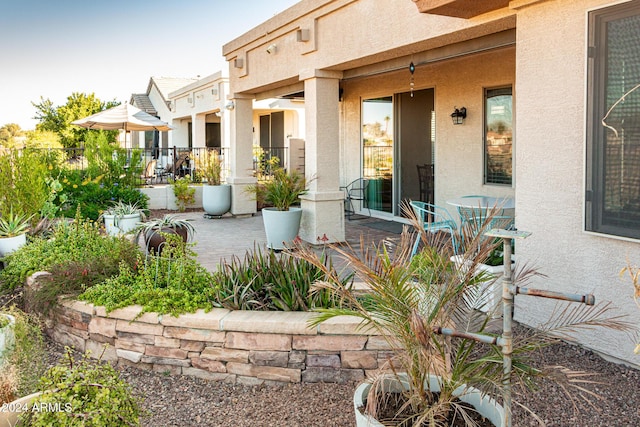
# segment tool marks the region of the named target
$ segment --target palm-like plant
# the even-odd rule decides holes
[[[272,176],[254,185],[247,188],[247,191],[254,193],[259,202],[274,207],[280,211],[287,211],[294,204],[298,202],[300,196],[307,192],[307,181],[303,175],[295,171],[288,172],[282,168],[276,168],[273,172]]]
[[[356,274],[370,288],[365,297],[360,297],[342,284],[338,273],[325,269],[328,280],[314,284],[315,290],[329,290],[343,301],[346,308],[318,309],[318,314],[312,321],[313,326],[339,315],[359,316],[363,328],[372,329],[384,336],[396,352],[389,365],[393,372],[405,371],[408,384],[401,410],[394,420],[399,425],[442,426],[451,414],[459,414],[468,425],[474,425],[466,408],[456,398],[462,389],[473,387],[491,396],[499,395],[505,386],[501,348],[497,344],[481,345],[473,338],[444,336],[442,329],[453,329],[464,334],[471,333],[497,338],[500,332],[489,329],[491,314],[473,310],[464,296],[487,282],[491,277],[478,272],[476,267],[486,259],[497,243],[482,236],[494,213],[490,213],[482,226],[472,235],[463,231],[464,246],[469,248],[462,263],[451,261],[451,246],[441,239],[447,235],[420,234],[426,247],[411,259],[413,236],[406,227],[399,242],[395,247],[387,242],[366,248],[361,255],[348,246],[333,246],[333,250],[347,261]],[[624,329],[626,325],[616,319],[603,320],[607,308],[592,313],[580,307],[570,312],[564,311],[549,324],[549,329],[514,340],[511,382],[530,387],[535,378],[547,373],[545,369],[535,369],[526,356],[534,350],[553,343],[579,326],[606,326]],[[388,381],[388,374],[375,377],[367,405],[367,412],[375,417],[384,400],[384,386]],[[314,250],[300,245],[292,253],[322,268],[322,264]],[[536,274],[532,269],[523,269],[516,272],[515,281],[525,281]],[[437,395],[428,388],[429,377],[436,375],[441,389]],[[425,230],[410,209],[404,209],[418,230]],[[575,373],[565,370],[564,380],[569,383]],[[556,334],[553,338],[547,333],[550,329]]]
[[[208,185],[220,185],[222,178],[222,163],[220,159],[220,153],[216,150],[208,150],[196,158],[196,166],[199,173],[206,181]]]
[[[14,237],[24,233],[29,229],[30,224],[29,222],[33,216],[33,215],[30,216],[19,214],[14,213],[12,208],[7,216],[0,217],[0,237]]]

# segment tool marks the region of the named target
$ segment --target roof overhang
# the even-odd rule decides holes
[[[508,7],[510,0],[413,0],[421,13],[440,15],[467,19],[489,12],[503,8]]]

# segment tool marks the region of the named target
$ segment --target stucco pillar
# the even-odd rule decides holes
[[[202,114],[197,114],[193,113],[192,116],[192,127],[191,131],[192,135],[192,147],[195,148],[206,147],[206,115]]]
[[[344,214],[344,194],[339,188],[339,83],[342,73],[322,70],[306,70],[300,73],[300,79],[304,81],[305,99],[305,169],[307,177],[311,179],[308,193],[300,198],[303,214],[299,235],[302,239],[313,244],[340,242],[345,241]]]
[[[230,100],[234,104],[229,114],[230,146],[229,150],[230,156],[230,175],[226,182],[232,185],[232,199],[231,214],[236,215],[256,214],[257,206],[254,196],[246,191],[246,187],[256,183],[256,178],[252,176],[253,166],[253,111],[252,98],[236,96]]]

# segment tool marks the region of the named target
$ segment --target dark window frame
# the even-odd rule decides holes
[[[586,175],[585,214],[585,230],[602,234],[636,239],[640,239],[640,217],[637,213],[625,218],[627,212],[623,208],[616,219],[613,215],[605,213],[605,202],[607,184],[605,166],[606,166],[607,130],[602,124],[602,119],[610,108],[607,104],[607,87],[609,83],[608,66],[609,57],[607,25],[612,22],[640,15],[637,0],[629,3],[620,4],[590,12],[588,17],[589,31],[587,90]]]
[[[484,88],[483,95],[483,171],[483,185],[513,186],[513,155],[514,141],[513,134],[514,130],[513,123],[513,85],[504,85],[504,86]],[[488,130],[488,125],[487,121],[488,117],[488,101],[490,92],[500,93],[504,95],[508,94],[511,98],[511,129],[512,133],[511,140],[511,152],[510,167],[511,173],[507,180],[493,180],[489,172],[489,158],[490,160],[489,147],[487,138]]]

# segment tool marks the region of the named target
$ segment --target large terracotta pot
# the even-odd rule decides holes
[[[454,393],[460,400],[473,406],[477,412],[493,423],[497,427],[504,427],[504,408],[493,399],[474,388],[461,386]],[[367,396],[371,387],[371,383],[366,382],[359,385],[355,391],[353,400],[357,427],[384,427],[384,425],[369,415],[364,414],[361,409],[365,407]],[[401,392],[409,388],[406,374],[399,373],[398,376],[390,375],[384,379],[385,383],[385,389],[394,392]],[[434,392],[440,391],[440,386],[439,377],[431,375],[429,379],[429,389]]]

